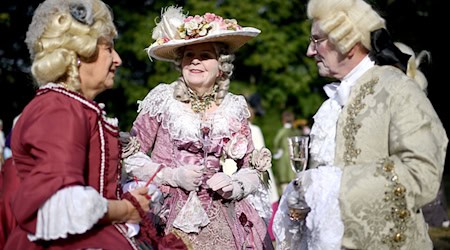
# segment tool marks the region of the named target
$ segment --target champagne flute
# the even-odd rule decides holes
[[[293,183],[293,188],[292,192],[288,193],[287,198],[290,219],[293,221],[299,221],[301,222],[300,226],[303,227],[305,218],[311,209],[306,202],[305,197],[305,191],[302,184],[304,179],[304,172],[306,169],[308,161],[309,145],[309,136],[296,136],[292,137],[288,137],[288,144],[291,166],[292,170],[296,173],[297,176]],[[299,173],[303,173],[301,181],[299,178]]]
[[[305,170],[308,162],[309,142],[309,136],[296,136],[292,137],[288,137],[289,155],[290,155],[291,165],[292,170],[297,174],[297,175]]]

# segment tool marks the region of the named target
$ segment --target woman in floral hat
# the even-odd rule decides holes
[[[142,181],[153,180],[166,196],[161,211],[154,211],[165,225],[164,229],[165,233],[174,232],[183,239],[188,247],[194,249],[272,249],[273,246],[263,217],[270,217],[271,210],[267,188],[260,179],[271,165],[271,154],[268,149],[254,150],[248,120],[250,114],[244,97],[232,94],[228,90],[233,69],[234,52],[252,38],[261,33],[258,29],[239,26],[236,20],[225,19],[212,13],[207,13],[202,16],[185,16],[181,7],[169,7],[164,9],[160,21],[153,30],[152,38],[156,41],[146,49],[150,58],[174,63],[181,71],[180,77],[171,84],[161,84],[151,90],[144,100],[139,101],[138,115],[134,123],[124,151],[126,172]],[[237,162],[238,170],[231,176],[223,173],[221,163],[226,158],[230,158]]]

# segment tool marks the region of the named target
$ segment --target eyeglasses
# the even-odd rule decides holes
[[[319,38],[317,39],[311,36],[310,35],[309,41],[310,39],[310,44],[312,42],[314,46],[315,50],[319,44],[324,41],[328,39],[327,37]]]

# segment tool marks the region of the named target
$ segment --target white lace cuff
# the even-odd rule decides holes
[[[297,237],[300,234],[298,226],[289,219],[289,214],[286,199],[286,195],[293,190],[292,181],[287,187],[282,197],[277,211],[274,218],[273,231],[276,238],[277,248],[281,250],[298,249],[321,249],[340,250],[342,237],[344,232],[344,226],[341,217],[339,203],[339,197],[340,183],[342,171],[339,168],[330,166],[324,166],[318,168],[305,171],[305,175],[302,182],[306,190],[305,197],[307,203],[311,209],[306,218],[306,228],[301,237]]]
[[[68,234],[81,234],[92,228],[104,215],[107,211],[107,200],[99,194],[96,190],[91,187],[77,186],[72,186],[60,190],[48,199],[38,211],[36,231],[35,235],[29,234],[28,237],[30,241],[43,240],[53,240],[63,238],[67,238]]]
[[[156,163],[146,154],[142,152],[138,152],[124,159],[124,166],[126,173],[130,173],[134,176],[138,178],[140,180],[145,181],[149,180],[152,175],[156,172],[158,168],[161,164],[157,163]]]

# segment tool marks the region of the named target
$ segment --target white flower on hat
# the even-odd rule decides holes
[[[183,24],[185,16],[182,12],[182,7],[176,7],[170,6],[163,10],[161,16],[161,20],[158,24],[154,29],[152,34],[152,38],[157,41],[180,39],[179,33],[177,31],[178,27]]]
[[[225,30],[241,30],[241,27],[237,23],[236,19],[225,19],[212,13],[207,13],[202,16],[198,16],[200,15],[186,17],[183,24],[177,29],[179,30],[181,39],[189,39],[194,38],[203,37],[207,35],[216,31]]]

